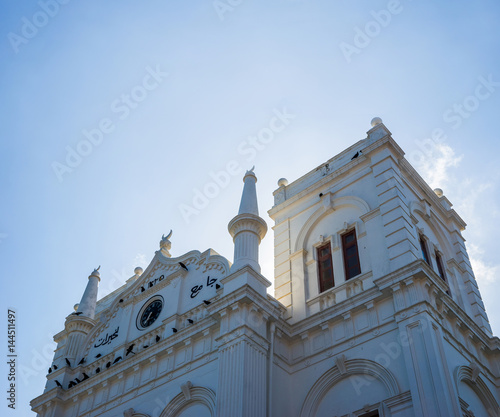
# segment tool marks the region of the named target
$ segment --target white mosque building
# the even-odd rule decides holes
[[[234,263],[208,248],[204,253],[194,250],[174,259],[170,254],[172,233],[162,238],[159,249],[145,271],[138,267],[125,285],[97,301],[100,272],[93,270],[77,310],[66,318],[64,329],[54,336],[57,345],[44,392],[30,403],[39,417],[359,417],[500,416],[500,340],[493,336],[461,234],[466,225],[439,188],[433,191],[408,162],[380,118],[375,118],[366,137],[290,184],[281,178],[269,216],[274,220],[275,297],[266,293],[271,281],[260,274],[259,245],[268,228],[258,211],[255,172],[246,172],[239,213],[227,225],[234,240]]]

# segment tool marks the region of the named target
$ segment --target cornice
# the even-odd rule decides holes
[[[235,238],[237,234],[247,231],[255,233],[262,240],[265,236],[267,232],[267,225],[265,221],[260,217],[256,215],[247,213],[243,213],[238,215],[231,220],[228,225],[228,230],[232,237]]]

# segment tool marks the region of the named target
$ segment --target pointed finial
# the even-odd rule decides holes
[[[250,170],[247,170],[243,178],[243,182],[245,183],[246,179],[249,177],[253,178],[255,181],[256,182],[257,182],[257,178],[254,171],[255,167],[254,165]]]
[[[100,278],[100,274],[99,270],[101,266],[99,264],[99,267],[94,269],[90,276],[91,278],[91,276],[95,276],[99,278]]]
[[[167,257],[171,257],[171,253],[170,255],[169,251],[171,248],[171,243],[169,239],[172,235],[172,231],[171,229],[169,233],[166,237],[163,233],[161,240],[159,244],[160,246],[160,250],[163,255]]]

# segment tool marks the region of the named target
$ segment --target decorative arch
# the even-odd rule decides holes
[[[368,375],[380,381],[386,389],[389,397],[397,395],[401,392],[396,379],[391,372],[379,364],[373,361],[364,359],[357,359],[349,360],[337,359],[337,364],[320,377],[313,386],[307,395],[301,410],[300,417],[314,417],[322,399],[332,387],[345,378],[355,375]]]
[[[484,381],[479,375],[480,371],[476,363],[473,367],[465,366],[458,366],[455,371],[455,380],[457,392],[460,396],[459,386],[461,381],[462,382],[466,383],[476,394],[483,403],[485,407],[493,412],[499,412],[500,408],[495,398]]]
[[[449,258],[453,256],[453,250],[450,244],[448,239],[443,231],[441,226],[436,219],[435,215],[421,202],[415,200],[409,203],[410,214],[414,216],[415,213],[419,214],[433,232],[445,255],[445,256]],[[414,222],[418,220],[414,218]]]
[[[173,398],[160,415],[160,417],[175,417],[185,406],[195,404],[197,403],[205,405],[209,410],[212,416],[214,417],[216,412],[216,397],[215,392],[208,388],[202,387],[190,387],[188,390],[189,394],[187,396],[183,389],[183,391]]]
[[[358,208],[362,211],[362,214],[366,214],[370,211],[370,207],[366,201],[358,197],[352,196],[346,196],[332,199],[332,194],[328,193],[323,196],[321,201],[322,205],[311,215],[302,227],[297,237],[294,252],[304,248],[304,244],[309,236],[310,232],[318,222],[331,213],[340,208],[348,206],[354,206]]]

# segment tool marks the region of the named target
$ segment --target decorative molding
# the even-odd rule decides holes
[[[190,390],[190,399],[187,400],[183,392],[174,397],[162,412],[159,417],[174,417],[190,403],[200,403],[206,406],[209,410],[212,416],[215,416],[216,410],[216,397],[215,392],[208,388],[202,387],[192,387]]]
[[[340,381],[352,375],[357,375],[370,376],[375,378],[381,382],[387,390],[387,394],[391,397],[400,394],[400,389],[396,379],[391,372],[379,364],[373,361],[364,359],[344,360],[345,368],[345,373],[341,373],[337,365],[326,372],[317,380],[308,393],[304,402],[300,413],[300,417],[313,417],[317,415],[317,410],[322,400],[328,391],[336,385]]]
[[[347,206],[354,206],[361,210],[363,215],[367,214],[370,210],[368,203],[364,200],[355,196],[345,196],[332,199],[332,193],[328,193],[323,196],[321,200],[321,205],[308,219],[302,227],[297,237],[295,244],[294,252],[295,252],[301,249],[305,249],[304,244],[314,226],[324,217],[334,211]]]
[[[193,386],[191,382],[189,381],[188,381],[180,385],[181,390],[184,395],[185,398],[188,402],[191,398],[191,393],[190,391]]]
[[[455,370],[455,380],[457,392],[460,394],[460,383],[462,382],[468,385],[476,394],[482,402],[486,409],[491,410],[494,414],[491,415],[500,415],[500,407],[494,396],[486,384],[481,377],[479,367],[476,363],[471,363],[471,366],[458,366]]]
[[[347,373],[346,364],[346,357],[343,353],[342,355],[336,357],[335,359],[335,363],[341,375],[343,375]]]
[[[380,214],[380,208],[378,207],[374,209],[365,214],[360,216],[360,219],[365,223],[379,216]]]

